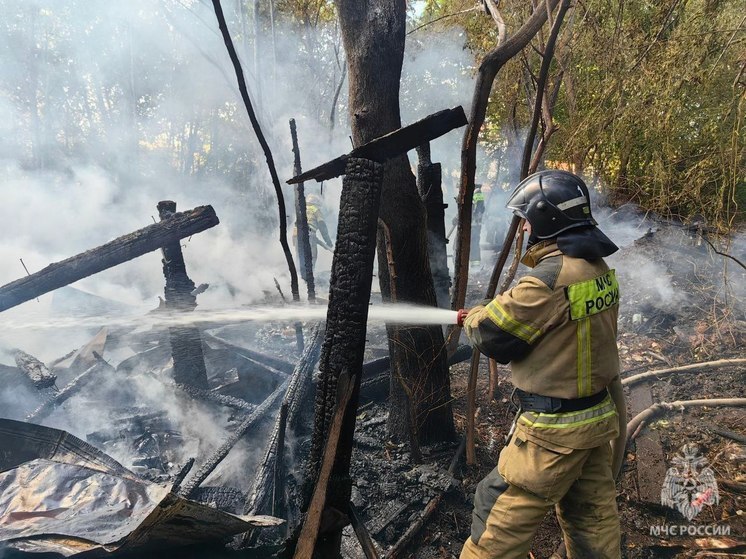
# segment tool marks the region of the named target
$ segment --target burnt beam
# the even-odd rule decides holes
[[[408,126],[400,128],[354,149],[349,153],[341,156],[288,180],[288,184],[294,184],[313,179],[319,182],[342,175],[349,160],[357,158],[382,163],[443,135],[456,128],[466,125],[467,121],[463,108],[460,106],[440,111],[426,117]]]
[[[21,304],[49,292],[156,250],[181,239],[201,232],[218,224],[219,220],[211,206],[202,206],[185,212],[177,213],[167,219],[118,238],[105,244],[59,262],[51,264],[40,271],[0,287],[0,312]]]

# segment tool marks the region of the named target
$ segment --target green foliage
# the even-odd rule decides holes
[[[553,117],[559,129],[550,142],[545,160],[597,177],[615,203],[633,201],[660,214],[685,219],[699,214],[717,226],[726,227],[744,216],[744,110],[746,24],[739,0],[678,0],[658,1],[588,0],[577,5],[567,19],[552,72],[556,81],[561,66],[563,80]],[[530,118],[527,99],[535,94],[525,68],[537,69],[541,59],[535,51],[528,49],[503,69],[495,83],[482,140],[504,159],[514,158]],[[442,19],[437,25],[461,25],[468,31],[470,47],[478,60],[496,44],[496,29],[490,17],[476,12]],[[469,7],[459,0],[429,0],[423,17],[433,19]],[[526,17],[518,3],[501,3],[501,8],[511,33]],[[543,40],[539,35],[533,45],[540,50]]]

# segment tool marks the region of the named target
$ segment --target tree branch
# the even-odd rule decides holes
[[[221,7],[220,0],[212,0],[213,5],[220,30],[230,58],[233,64],[241,96],[253,128],[265,156],[277,198],[278,202],[280,233],[280,240],[290,273],[291,281],[291,290],[294,301],[299,301],[299,288],[297,272],[290,248],[287,239],[287,221],[284,197],[270,148],[262,131],[249,96],[241,64],[239,60]]]
[[[535,100],[531,125],[526,140],[523,152],[520,178],[522,180],[528,176],[530,169],[532,152],[540,117],[542,113],[542,104],[545,97],[545,91],[551,62],[553,58],[555,46],[564,17],[570,6],[570,0],[563,0],[553,24],[544,52],[537,83]]]
[[[461,156],[461,175],[458,199],[458,228],[455,263],[454,286],[451,305],[454,310],[464,307],[468,274],[471,222],[476,166],[476,149],[480,130],[484,122],[492,86],[497,73],[509,60],[523,49],[546,21],[547,13],[543,7],[534,11],[518,32],[485,56],[479,68],[472,101],[469,122],[463,138]],[[554,8],[560,0],[548,0],[549,4]],[[450,333],[454,334],[458,327],[454,327]],[[453,335],[451,342],[457,340],[457,336]],[[512,237],[508,242],[508,248],[512,243]]]
[[[697,363],[683,366],[654,370],[641,373],[627,377],[622,380],[622,385],[628,386],[651,378],[656,378],[673,373],[688,372],[699,372],[712,369],[734,365],[739,365],[746,364],[746,358],[736,358],[734,359],[722,359],[713,361]]]
[[[663,402],[654,404],[634,417],[627,425],[628,443],[635,439],[644,428],[646,424],[656,417],[671,411],[682,411],[687,408],[694,407],[746,407],[746,398],[722,398],[720,399],[706,399],[688,400],[669,402]]]

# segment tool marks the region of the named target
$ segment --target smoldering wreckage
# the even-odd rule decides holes
[[[284,335],[285,324],[258,326],[173,317],[193,317],[200,288],[190,280],[179,240],[218,225],[219,219],[209,205],[177,214],[173,201],[157,204],[161,221],[0,288],[0,310],[5,310],[53,290],[75,294],[68,284],[151,251],[162,250],[166,292],[160,307],[138,324],[103,324],[87,345],[46,365],[19,348],[14,353],[16,367],[0,365],[4,409],[0,423],[0,549],[9,556],[162,556],[166,551],[184,556],[324,556],[329,548],[351,557],[456,556],[468,521],[469,497],[481,471],[459,463],[466,443],[418,448],[387,443],[383,432],[390,375],[384,343],[377,347],[375,330],[366,331],[383,161],[464,124],[461,108],[435,114],[302,175],[298,180],[344,174],[339,226],[325,323],[295,323],[302,335]],[[722,274],[718,257],[695,231],[637,216],[647,230],[620,256],[631,264],[644,252],[686,254],[692,265],[667,270],[689,302],[676,314],[653,289],[623,295],[621,349],[633,415],[628,459],[621,484],[623,524],[630,525],[646,514],[661,523],[677,514],[658,505],[667,457],[677,452],[676,422],[664,418],[692,405],[742,406],[743,358],[705,359],[718,351],[718,338],[729,337],[738,345],[746,335],[745,318],[734,311],[707,325],[697,310],[711,304]],[[702,432],[718,438],[707,455],[716,454],[720,488],[715,521],[729,520],[729,535],[743,528],[746,455],[737,417],[714,406],[709,421],[696,420]],[[487,468],[509,423],[506,371],[495,369],[488,393],[479,396],[483,416],[475,419],[482,469]],[[628,533],[625,543],[642,557],[662,557],[683,547]],[[460,346],[450,357],[457,419],[464,418],[459,402],[461,362],[473,354],[470,346]],[[690,538],[683,548],[741,550],[744,542],[729,537]],[[557,539],[556,526],[541,527],[538,548],[550,554]],[[689,391],[681,377],[692,378],[692,390],[723,396],[695,404],[684,400]],[[85,424],[85,440],[42,423],[63,416],[75,433]],[[706,362],[677,368],[674,364],[690,357],[693,347]],[[196,428],[198,422],[215,422],[214,441],[200,439],[211,429]],[[707,375],[683,374],[720,371],[724,380],[715,387]],[[351,219],[352,199],[366,211]],[[92,424],[84,415],[95,413],[104,419]],[[648,423],[659,428],[642,433]],[[484,278],[477,272],[475,290]],[[654,371],[629,376],[642,368]],[[113,455],[129,462],[125,468]],[[561,545],[552,557],[562,557]]]
[[[47,365],[20,349],[14,352],[16,367],[2,366],[4,394],[12,396],[0,422],[1,543],[9,555],[49,553],[68,556],[157,553],[161,550],[208,545],[214,555],[232,537],[230,548],[257,550],[261,557],[283,552],[288,535],[297,538],[296,557],[311,557],[318,538],[351,522],[367,554],[378,553],[350,498],[351,484],[331,477],[332,467],[349,469],[358,399],[374,402],[386,393],[388,357],[363,363],[383,162],[466,123],[461,107],[434,115],[372,142],[298,178],[345,175],[326,324],[309,324],[298,340],[301,353],[296,362],[234,344],[216,334],[225,324],[196,324],[182,316],[194,310],[199,289],[188,276],[180,240],[218,225],[219,219],[210,205],[177,214],[175,202],[163,201],[157,205],[161,221],[63,261],[0,288],[0,309],[5,310],[156,249],[162,251],[166,287],[156,326],[141,332],[136,326],[104,326],[86,346]],[[208,456],[196,455],[181,462],[188,435],[177,430],[166,410],[143,404],[136,385],[144,383],[161,395],[167,391],[184,409],[196,402],[227,427],[228,436]],[[204,484],[237,444],[248,439],[267,442],[243,475],[254,480],[247,494],[230,485]],[[39,424],[77,399],[89,409],[106,410],[107,421],[86,435],[87,443],[65,431]],[[454,481],[434,470],[419,499]],[[114,365],[105,358],[123,348],[135,353]],[[381,442],[358,432],[358,443],[379,449]],[[132,468],[125,468],[105,451],[130,456]],[[380,533],[404,511],[400,509],[372,532]],[[351,214],[352,200],[364,206],[362,215]],[[453,355],[455,360],[471,353],[465,346]],[[314,383],[312,376],[320,359],[320,378]],[[309,460],[301,460],[312,442]]]

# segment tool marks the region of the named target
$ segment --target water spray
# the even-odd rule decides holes
[[[87,317],[52,317],[26,318],[4,322],[3,328],[14,330],[42,330],[50,328],[72,328],[110,326],[139,328],[166,327],[196,325],[208,326],[214,324],[218,326],[248,322],[276,322],[321,321],[325,319],[327,314],[327,307],[322,305],[305,306],[291,305],[282,306],[259,306],[206,310],[196,310],[192,312],[167,312],[157,311],[142,315],[103,315]],[[370,305],[368,315],[368,324],[429,325],[462,325],[466,310],[457,311],[432,307],[401,303],[391,304]]]

